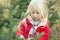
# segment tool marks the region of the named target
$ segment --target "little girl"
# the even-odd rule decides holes
[[[20,21],[18,27],[19,27],[17,31],[16,32],[16,36],[20,35],[20,38],[23,38],[25,40],[31,40],[32,37],[36,37],[34,36],[38,33],[43,33],[41,32],[45,33],[40,37],[39,38],[38,40],[48,40],[49,36],[50,29],[49,25],[48,16],[48,12],[46,0],[31,0],[31,1],[28,7],[26,14],[28,14],[28,16],[24,18],[24,19]]]

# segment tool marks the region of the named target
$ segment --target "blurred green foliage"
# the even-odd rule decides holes
[[[54,27],[53,26],[56,22],[57,19],[59,19],[58,14],[58,10],[53,7],[57,0],[53,1],[50,0],[49,5],[48,3],[49,13],[48,17],[49,15],[50,27]]]
[[[15,33],[17,29],[17,24],[18,26],[19,21],[25,17],[25,13],[27,8],[30,1],[31,0],[2,0],[2,2],[0,2],[1,3],[0,6],[0,40],[20,40],[19,36],[18,38],[15,37]],[[51,0],[48,5],[49,11],[49,19],[51,23],[51,28],[53,26],[55,22],[58,17],[57,10],[56,10],[53,8],[52,7],[55,3],[57,1],[52,2]],[[52,15],[52,16],[51,17],[51,15]]]

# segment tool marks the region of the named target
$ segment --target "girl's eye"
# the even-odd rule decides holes
[[[39,14],[39,12],[35,12],[38,14]]]
[[[31,13],[34,14],[34,12]]]

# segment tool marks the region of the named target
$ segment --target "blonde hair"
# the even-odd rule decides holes
[[[31,9],[33,8],[38,10],[38,12],[42,15],[39,15],[43,18],[41,19],[47,18],[48,20],[48,9],[47,5],[46,0],[31,0],[31,1],[27,9],[26,14],[27,14],[32,11]]]

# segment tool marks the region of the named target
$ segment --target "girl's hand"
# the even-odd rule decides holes
[[[27,38],[24,38],[24,40],[27,40]]]
[[[33,38],[32,36],[31,40],[35,40],[34,36]]]
[[[33,36],[31,39],[27,39],[30,40],[35,40],[35,38]]]

